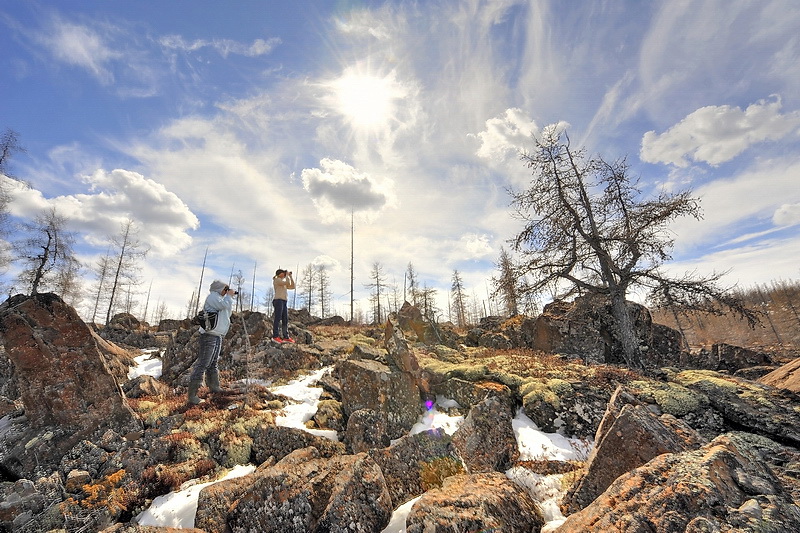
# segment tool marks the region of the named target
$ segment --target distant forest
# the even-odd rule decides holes
[[[745,320],[729,315],[714,316],[706,314],[694,313],[687,315],[680,315],[667,308],[652,310],[654,321],[680,330],[691,348],[707,347],[715,343],[726,343],[753,348],[760,348],[766,351],[788,354],[800,349],[800,281],[775,281],[770,284],[758,286],[740,291],[740,295],[751,308],[761,311],[761,325],[751,329]]]

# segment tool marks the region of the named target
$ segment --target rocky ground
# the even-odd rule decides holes
[[[278,383],[326,366],[334,370],[320,382],[324,392],[309,428],[337,431],[338,441],[274,423],[287,399],[255,384],[219,396],[202,392],[208,401],[195,407],[185,404],[185,387],[197,344],[197,331],[186,322],[163,323],[156,332],[126,315],[99,331],[89,327],[55,295],[15,296],[0,306],[0,531],[83,531],[138,532],[168,530],[135,524],[133,519],[157,497],[177,489],[187,480],[212,480],[235,465],[257,465],[252,474],[207,486],[200,494],[194,531],[221,532],[382,531],[397,507],[417,497],[407,520],[407,532],[471,531],[538,532],[545,525],[538,493],[505,475],[511,469],[564,474],[564,496],[559,505],[566,519],[555,532],[613,531],[800,531],[800,414],[794,358],[723,345],[691,354],[672,330],[652,323],[646,309],[632,305],[649,369],[638,373],[621,366],[602,303],[554,304],[538,318],[488,318],[469,332],[427,323],[409,305],[378,328],[347,327],[340,318],[322,321],[298,312],[291,317],[295,345],[271,343],[267,316],[246,312],[236,316],[224,345],[223,382],[233,384],[246,378]],[[511,422],[520,409],[543,430],[595,441],[586,461],[520,460]],[[436,429],[409,436],[409,430],[436,396],[455,400],[465,421],[452,436]],[[159,346],[163,376],[126,379],[136,348]]]

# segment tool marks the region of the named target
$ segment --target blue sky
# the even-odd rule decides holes
[[[14,157],[11,168],[30,188],[13,190],[12,215],[25,220],[54,205],[78,234],[80,258],[89,264],[105,253],[104,239],[130,216],[141,226],[140,238],[152,247],[141,273],[144,284],[178,316],[196,288],[205,249],[209,247],[207,280],[241,269],[249,285],[257,264],[256,293],[263,293],[276,267],[301,270],[310,263],[327,265],[338,314],[349,314],[350,212],[355,211],[355,299],[366,298],[369,271],[376,260],[402,291],[403,274],[410,261],[426,286],[448,291],[453,270],[459,269],[472,295],[484,300],[499,252],[521,227],[511,215],[507,187],[523,187],[530,177],[517,152],[531,146],[531,135],[552,124],[565,124],[574,143],[609,160],[625,156],[647,192],[691,188],[701,200],[703,221],[681,220],[672,227],[676,244],[671,271],[731,271],[724,280],[744,286],[798,277],[800,250],[800,6],[794,1],[518,1],[512,0],[396,2],[320,1],[136,1],[0,1],[0,129],[13,128],[27,152]]]

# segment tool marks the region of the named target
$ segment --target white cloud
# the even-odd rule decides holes
[[[365,173],[361,173],[351,166],[341,161],[325,158],[320,161],[321,168],[303,169],[301,176],[304,188],[310,194],[319,213],[325,221],[335,221],[352,212],[374,214],[381,210],[389,201],[389,195],[385,184],[381,184],[374,178]]]
[[[748,106],[746,110],[731,106],[709,106],[698,109],[664,133],[659,135],[652,130],[644,134],[640,155],[642,160],[654,163],[670,163],[683,168],[689,164],[688,159],[715,165],[731,160],[751,146],[761,142],[779,140],[797,131],[800,126],[800,110],[781,115],[781,100],[777,98],[772,101],[763,101]]]
[[[93,245],[102,246],[104,238],[117,232],[122,222],[129,218],[133,219],[141,229],[140,238],[149,245],[154,254],[168,256],[185,249],[192,241],[186,231],[198,228],[198,219],[178,197],[162,185],[135,172],[117,169],[110,172],[99,170],[83,179],[89,185],[90,193],[82,193],[46,198],[40,191],[29,188],[17,182],[12,182],[12,214],[25,219],[31,219],[45,210],[54,207],[66,219],[69,228],[86,234]]]
[[[531,144],[533,135],[537,134],[539,129],[534,120],[529,117],[519,108],[509,108],[502,115],[486,120],[486,129],[476,135],[481,143],[476,153],[480,157],[496,162],[506,162],[509,158],[518,159],[520,151]]]
[[[273,49],[281,43],[280,38],[271,38],[267,40],[261,39],[257,39],[249,44],[227,39],[201,40],[187,41],[179,35],[168,35],[159,39],[160,44],[167,49],[185,52],[195,52],[204,48],[211,48],[217,51],[221,56],[226,57],[231,54],[241,55],[248,57],[256,57],[269,54]]]
[[[456,248],[458,253],[458,260],[471,259],[480,259],[494,255],[494,251],[490,243],[490,236],[483,234],[470,233],[462,235]]]
[[[800,223],[800,203],[795,203],[793,204],[783,204],[774,212],[772,219],[773,223],[777,226],[791,226]]]

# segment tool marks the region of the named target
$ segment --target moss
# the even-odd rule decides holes
[[[360,333],[358,333],[349,338],[352,343],[357,344],[365,345],[371,347],[376,345],[376,339],[366,336]]]
[[[420,463],[420,479],[422,487],[426,491],[441,487],[446,478],[456,475],[465,474],[466,472],[461,462],[449,456],[445,456],[426,461]]]
[[[678,417],[682,417],[692,412],[696,412],[708,404],[708,399],[702,394],[675,383],[668,382],[664,383],[640,380],[629,383],[629,387],[645,402],[657,404],[662,412]]]
[[[146,427],[154,427],[158,424],[159,420],[170,415],[169,406],[163,403],[158,403],[146,400],[142,400],[135,403],[135,411],[140,415]]]
[[[495,372],[494,376],[497,381],[507,386],[513,390],[519,390],[522,385],[526,382],[526,379],[518,375],[512,373],[506,372]]]
[[[549,387],[548,383],[538,380],[525,382],[520,389],[520,394],[523,398],[523,405],[546,403],[551,405],[557,410],[560,405],[560,398],[553,389]]]
[[[217,448],[216,452],[212,454],[217,463],[224,467],[229,468],[237,465],[248,464],[250,461],[253,439],[246,435],[239,435],[232,432],[225,432],[220,435],[217,443]]]
[[[733,393],[737,393],[740,386],[739,382],[731,379],[727,379],[721,374],[717,372],[708,370],[689,370],[678,373],[675,377],[675,380],[682,385],[687,386],[692,385],[696,385],[703,390],[708,390],[709,385],[713,388],[725,390]]]
[[[420,361],[421,369],[430,374],[435,381],[444,381],[451,378],[457,378],[472,382],[484,380],[490,378],[491,374],[485,365],[454,364],[426,358]]]

